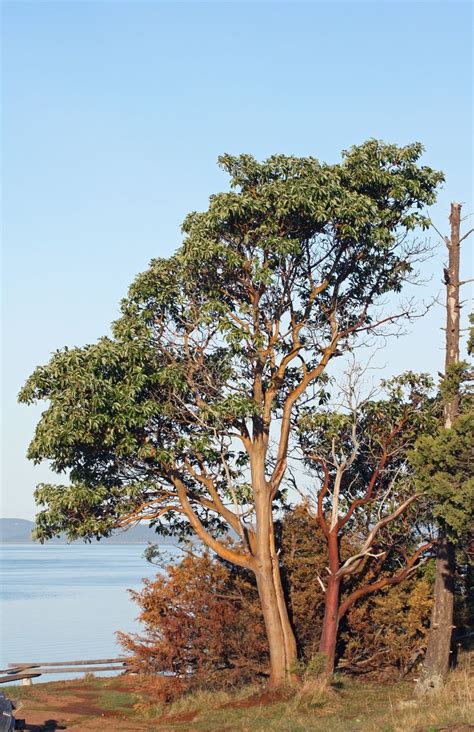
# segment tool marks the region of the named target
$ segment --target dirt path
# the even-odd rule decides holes
[[[56,682],[52,684],[37,684],[30,687],[12,687],[4,691],[16,703],[15,719],[23,721],[24,729],[30,732],[51,732],[55,730],[74,730],[74,732],[98,731],[111,732],[132,732],[132,730],[152,730],[151,723],[140,722],[134,706],[136,699],[129,681],[125,679],[113,679],[112,680],[88,681]]]

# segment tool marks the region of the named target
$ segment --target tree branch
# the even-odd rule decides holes
[[[421,563],[416,564],[421,555],[433,545],[436,541],[430,541],[419,548],[407,563],[406,567],[395,575],[391,577],[385,577],[374,583],[366,585],[356,590],[347,597],[341,604],[339,609],[338,618],[340,620],[351,606],[359,599],[363,597],[387,586],[395,585],[400,583],[417,570]]]
[[[420,497],[420,494],[415,494],[404,501],[393,513],[377,522],[370,532],[365,541],[361,550],[358,554],[351,557],[346,560],[337,573],[339,577],[355,573],[361,566],[365,558],[369,553],[377,534],[382,528],[393,521],[404,512],[406,508],[418,498]]]

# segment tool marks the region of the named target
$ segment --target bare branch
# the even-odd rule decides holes
[[[474,228],[472,228],[466,232],[459,240],[459,244],[467,238],[470,237],[468,236],[474,232]]]
[[[338,616],[339,620],[343,617],[349,608],[359,599],[388,586],[399,584],[410,576],[426,561],[427,557],[420,559],[423,553],[427,552],[434,544],[434,541],[429,541],[421,546],[407,562],[405,567],[399,572],[392,576],[382,578],[374,583],[366,585],[356,590],[347,597],[340,605]]]

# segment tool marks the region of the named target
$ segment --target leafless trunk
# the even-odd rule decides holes
[[[445,676],[449,670],[453,621],[455,561],[455,550],[453,545],[447,538],[444,529],[440,527],[438,539],[435,582],[432,615],[426,655],[423,667],[423,676],[434,683]],[[460,354],[460,308],[459,299],[460,277],[460,232],[461,204],[452,202],[450,215],[451,237],[444,239],[448,249],[448,266],[445,271],[446,295],[446,340],[445,373],[448,374],[450,366],[459,362]],[[444,422],[445,428],[451,428],[459,412],[459,399],[457,394],[445,404]]]

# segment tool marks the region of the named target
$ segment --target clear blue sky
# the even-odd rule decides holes
[[[439,229],[446,230],[450,200],[465,201],[464,213],[472,213],[472,4],[467,2],[172,2],[3,2],[3,165],[3,485],[2,516],[33,518],[35,483],[48,478],[47,468],[30,466],[24,455],[40,410],[16,405],[16,394],[29,373],[58,347],[87,344],[106,332],[131,281],[153,256],[170,254],[180,241],[180,225],[187,211],[205,208],[209,194],[226,188],[226,178],[215,165],[218,154],[248,152],[261,159],[273,153],[311,155],[330,162],[338,161],[341,150],[373,136],[401,144],[419,140],[426,146],[425,162],[445,172],[447,181],[432,215]],[[442,365],[442,308],[414,326],[411,336],[391,343],[381,358],[392,372],[410,368],[436,372]],[[419,296],[441,291],[440,272],[444,252],[429,264],[435,279]],[[465,245],[464,270],[468,267],[474,241]]]

